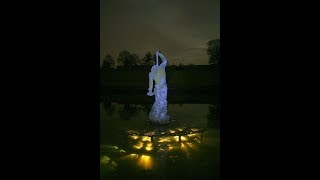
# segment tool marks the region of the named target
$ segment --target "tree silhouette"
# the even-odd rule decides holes
[[[211,40],[207,43],[208,49],[207,48],[207,53],[209,57],[209,64],[216,64],[220,63],[220,39],[214,39],[216,40]]]
[[[145,56],[141,59],[141,65],[150,66],[154,65],[155,63],[155,56],[154,56],[149,52],[147,52]]]
[[[126,67],[130,67],[136,65],[139,61],[139,56],[136,54],[132,54],[129,52],[125,50],[119,53],[118,60],[119,63]]]
[[[141,61],[138,55],[134,53],[132,54],[131,55],[132,62],[134,62],[133,65],[136,65],[141,63]]]
[[[115,63],[114,59],[111,55],[107,54],[104,58],[103,60],[103,64],[102,67],[105,68],[106,67],[113,68]]]

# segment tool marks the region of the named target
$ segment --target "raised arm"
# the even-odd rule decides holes
[[[167,59],[158,51],[157,50],[156,55],[160,56],[163,62],[160,64],[160,66],[165,67],[167,64]]]

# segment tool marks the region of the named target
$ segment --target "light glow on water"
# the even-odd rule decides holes
[[[170,142],[171,141],[169,137],[162,137],[164,138],[159,138],[159,141],[157,142]]]
[[[143,136],[142,139],[142,141],[147,141],[151,142],[151,137],[145,136]]]
[[[151,151],[153,149],[152,144],[153,143],[148,143],[146,149],[147,151]]]
[[[147,155],[142,155],[139,159],[138,161],[138,165],[142,168],[146,170],[152,169],[153,165],[153,162],[151,157]]]
[[[144,145],[143,142],[139,141],[138,144],[134,145],[133,147],[136,149],[141,149],[143,146]]]
[[[139,138],[139,136],[135,135],[131,136],[131,138],[135,140]]]

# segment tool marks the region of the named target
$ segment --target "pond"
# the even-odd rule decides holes
[[[176,95],[174,99],[168,99],[168,113],[175,122],[165,125],[154,125],[148,121],[148,114],[152,105],[153,99],[145,96],[124,95],[114,96],[102,96],[100,107],[100,179],[146,179],[150,180],[157,179],[194,179],[198,178],[203,179],[218,180],[220,176],[220,122],[218,114],[218,104],[208,97],[203,96],[201,100],[195,101],[189,98],[185,95]]]

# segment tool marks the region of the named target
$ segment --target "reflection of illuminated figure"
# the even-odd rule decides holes
[[[152,66],[151,71],[149,74],[149,91],[146,95],[151,96],[155,95],[155,101],[149,114],[149,117],[151,121],[160,123],[164,123],[169,122],[170,118],[171,117],[167,115],[167,90],[166,75],[165,68],[167,64],[167,60],[158,50],[155,55],[156,55],[156,65]],[[159,66],[158,60],[158,56],[160,56],[162,62]],[[152,92],[153,86],[153,81],[155,81],[155,85],[154,92]]]

